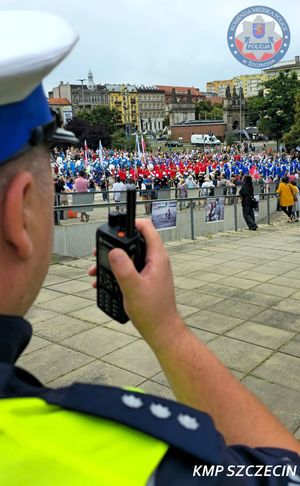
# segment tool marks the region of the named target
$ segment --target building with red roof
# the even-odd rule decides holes
[[[73,116],[73,115],[71,102],[66,98],[58,98],[50,97],[52,98],[48,98],[48,103],[50,107],[55,109],[59,111],[60,112],[63,119],[65,125],[69,120],[71,120]]]
[[[178,102],[185,101],[190,91],[193,104],[196,103],[201,99],[206,97],[201,93],[199,89],[194,87],[189,87],[161,85],[155,85],[158,89],[165,92],[165,101],[166,105],[172,103],[172,99],[175,95]]]

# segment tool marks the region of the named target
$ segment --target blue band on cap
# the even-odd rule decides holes
[[[42,125],[49,123],[53,118],[41,84],[26,98],[19,102],[6,105],[0,106],[0,165],[18,153],[29,141],[32,134],[32,130]]]

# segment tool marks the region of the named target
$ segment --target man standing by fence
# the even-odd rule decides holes
[[[125,191],[126,189],[125,185],[121,180],[120,176],[118,176],[116,177],[116,181],[113,185],[112,190],[114,191],[113,194],[113,198],[116,204],[116,210],[119,210],[119,205],[121,198],[121,192]]]
[[[79,172],[79,177],[75,179],[74,190],[79,193],[84,193],[88,192],[89,182],[87,178],[86,179],[86,175],[85,171],[81,170]],[[81,211],[81,219],[79,219],[83,222],[84,221],[88,222],[89,220],[89,216],[86,211]]]

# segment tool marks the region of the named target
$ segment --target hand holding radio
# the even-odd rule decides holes
[[[146,265],[140,273],[136,271],[132,261],[125,252],[119,249],[112,250],[109,255],[112,270],[118,282],[123,295],[124,308],[133,323],[140,333],[151,346],[153,350],[167,345],[178,332],[185,327],[177,312],[171,267],[168,255],[155,228],[149,220],[136,220],[137,228],[144,238],[146,243]]]
[[[159,235],[149,220],[138,220],[135,227],[135,191],[128,191],[127,198],[127,213],[114,213],[110,215],[109,223],[101,226],[97,231],[96,253],[97,257],[97,266],[92,267],[89,272],[91,276],[97,276],[97,284],[93,284],[97,289],[97,304],[105,312],[119,322],[126,323],[129,317],[144,338],[153,346],[159,346],[164,342],[169,342],[176,330],[185,326],[177,314],[171,268],[168,255],[162,243]],[[179,328],[175,327],[179,323]]]
[[[97,231],[96,236],[97,278],[97,303],[98,307],[111,317],[121,323],[126,323],[128,318],[123,306],[123,297],[119,286],[112,271],[110,264],[109,255],[110,251],[115,248],[120,248],[126,252],[132,260],[137,271],[141,271],[145,264],[145,241],[135,226],[136,190],[127,190],[127,213],[123,212],[116,212],[110,213],[108,223],[100,226]]]

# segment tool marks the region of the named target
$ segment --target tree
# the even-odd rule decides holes
[[[300,83],[295,72],[288,72],[280,73],[277,77],[266,82],[265,85],[267,92],[264,99],[263,108],[259,125],[260,130],[267,136],[276,140],[278,150],[279,142],[283,138],[283,134],[288,132],[293,124],[295,112],[295,99],[297,91],[300,89]]]
[[[209,117],[207,116],[212,110],[213,106],[210,100],[204,99],[206,100],[201,100],[196,104],[195,111],[195,116],[196,120],[202,119],[202,118],[206,119]]]
[[[223,118],[223,108],[222,104],[221,104],[215,103],[217,104],[214,104],[212,109],[210,113],[211,118],[209,119],[218,120],[222,120]]]
[[[246,126],[258,126],[262,113],[265,107],[265,100],[263,95],[263,91],[260,91],[259,95],[247,98],[246,99]]]
[[[65,129],[69,131],[71,131],[75,134],[77,138],[80,138],[81,136],[86,130],[89,125],[90,124],[86,121],[75,116],[65,125]]]
[[[235,142],[235,135],[232,133],[230,132],[226,134],[226,142],[227,146],[232,146]]]
[[[195,109],[195,114],[196,120],[201,119],[209,119],[207,120],[215,119],[213,120],[219,119],[223,119],[223,108],[222,104],[216,103],[217,104],[212,104],[212,103],[209,99],[205,99],[198,102]]]
[[[121,122],[121,115],[119,111],[115,108],[111,109],[106,106],[96,106],[90,110],[84,109],[79,111],[78,118],[86,121],[93,125],[100,125],[106,128],[109,134],[111,134],[118,130],[118,126]]]
[[[117,149],[123,149],[131,151],[135,151],[135,145],[136,141],[135,136],[127,137],[122,129],[119,129],[112,134],[111,139],[111,147]]]
[[[89,148],[96,149],[99,147],[99,139],[104,147],[110,146],[111,142],[111,137],[109,133],[105,127],[101,125],[92,124],[85,120],[79,118],[79,117],[75,117],[69,121],[65,127],[65,129],[73,132],[79,140],[79,145],[83,146],[85,139]]]
[[[111,137],[110,135],[104,126],[92,124],[87,128],[86,132],[84,132],[80,140],[81,144],[83,144],[85,139],[87,142],[88,147],[93,149],[95,150],[100,147],[99,146],[100,139],[102,144],[105,148],[106,147],[110,146],[111,142]]]
[[[300,146],[300,92],[299,90],[296,96],[296,103],[295,112],[294,123],[291,127],[290,131],[283,136],[283,140],[285,145],[288,150],[290,150],[299,146]]]

